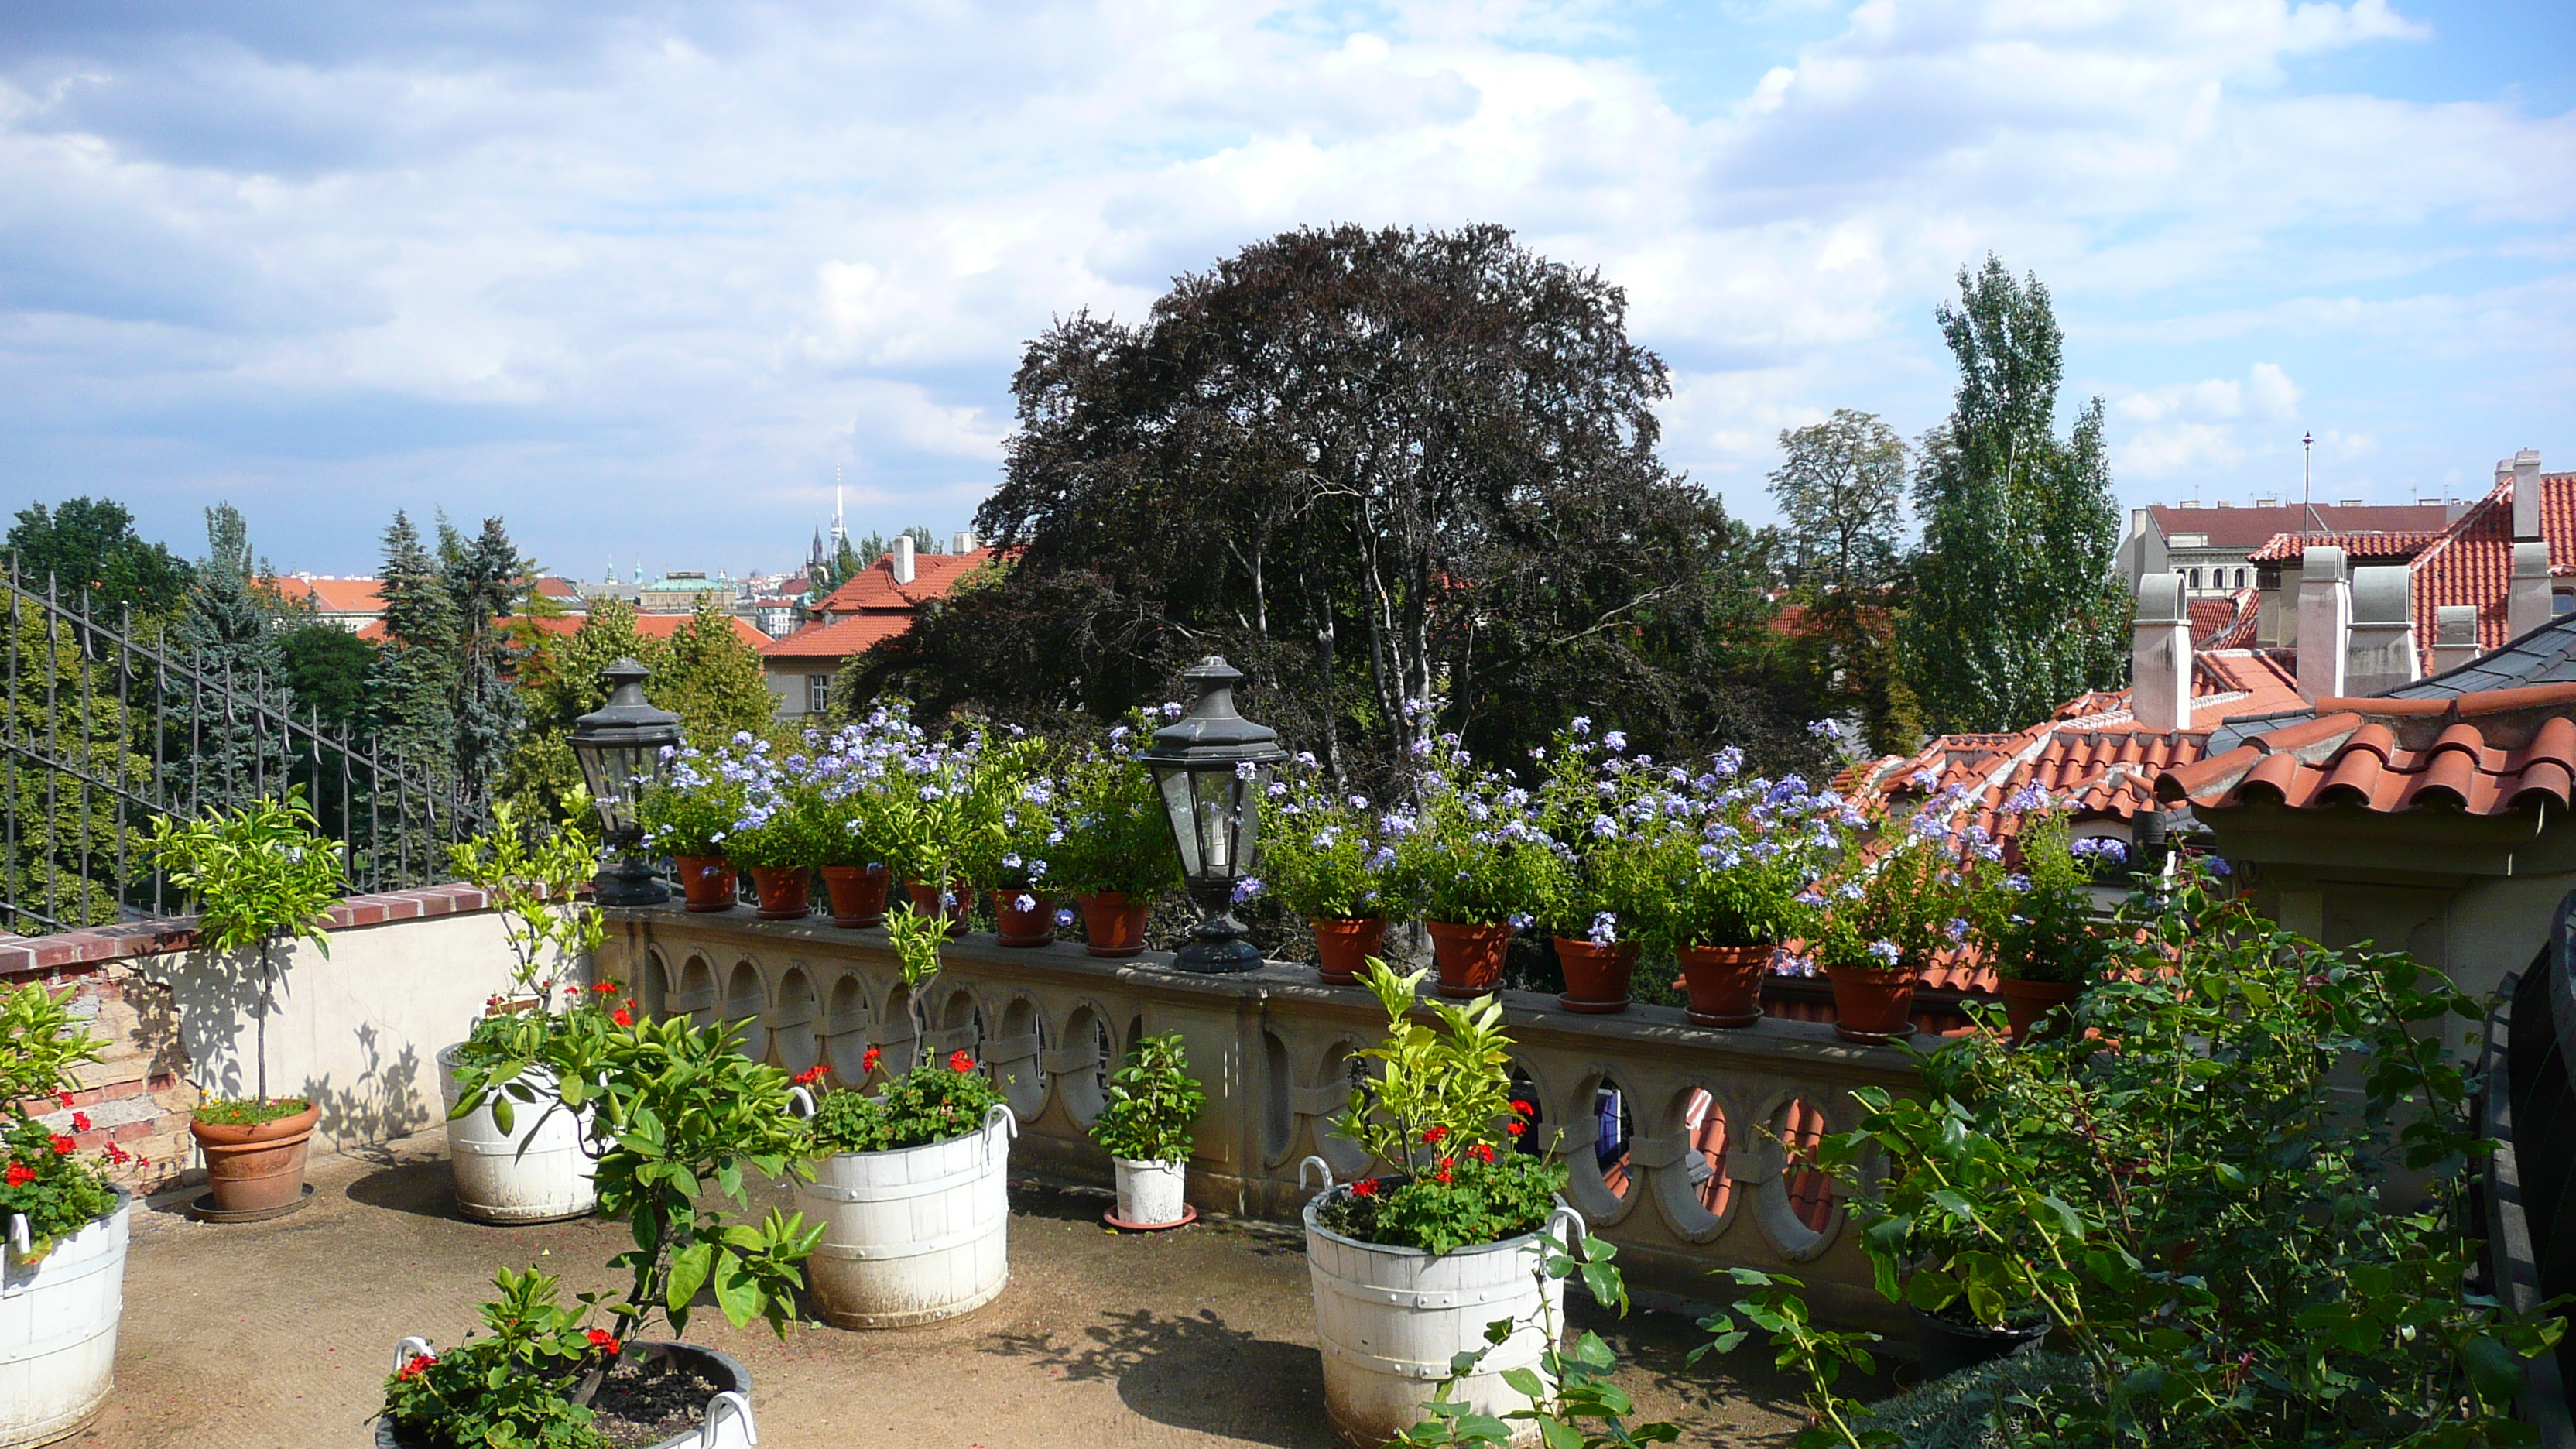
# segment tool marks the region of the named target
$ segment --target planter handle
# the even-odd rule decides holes
[[[1301,1192],[1308,1185],[1309,1168],[1319,1169],[1323,1180],[1323,1192],[1330,1193],[1336,1186],[1333,1172],[1328,1162],[1319,1155],[1309,1155],[1300,1161],[1298,1169],[1298,1182]]]
[[[1016,1139],[1018,1132],[1016,1115],[1007,1104],[997,1102],[987,1109],[981,1129],[989,1136],[997,1121],[1004,1126],[1010,1139]]]
[[[416,1355],[428,1355],[434,1357],[434,1348],[426,1338],[418,1336],[408,1336],[399,1341],[396,1347],[392,1370],[398,1374]]]
[[[32,1254],[32,1238],[29,1218],[23,1213],[13,1213],[11,1217],[8,1232],[8,1243],[22,1260]]]
[[[728,1416],[739,1418],[743,1445],[757,1445],[758,1439],[749,1403],[739,1392],[725,1391],[716,1395],[710,1400],[704,1416],[698,1441],[699,1449],[719,1449],[723,1442],[719,1435],[719,1428]]]
[[[1546,1225],[1549,1232],[1554,1233],[1560,1222],[1570,1219],[1573,1225],[1573,1233],[1564,1239],[1567,1248],[1571,1250],[1581,1239],[1589,1236],[1588,1225],[1582,1215],[1572,1206],[1560,1203],[1550,1217]]]
[[[790,1115],[810,1119],[815,1116],[818,1109],[813,1096],[804,1086],[792,1086],[788,1095],[788,1110]],[[797,1110],[801,1103],[802,1112]]]

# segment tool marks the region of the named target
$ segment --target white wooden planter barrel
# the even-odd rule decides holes
[[[731,1357],[696,1345],[677,1343],[646,1343],[629,1347],[659,1350],[687,1358],[711,1381],[733,1385],[711,1397],[698,1428],[652,1444],[648,1449],[754,1449],[758,1441],[749,1397],[750,1379],[748,1371]],[[416,1336],[403,1338],[396,1348],[393,1362],[396,1373],[416,1355],[436,1352],[427,1339]],[[376,1449],[406,1449],[390,1421],[380,1417],[374,1423]]]
[[[816,1308],[827,1322],[843,1328],[893,1327],[930,1322],[964,1313],[991,1301],[1007,1283],[1007,1150],[1017,1122],[1007,1106],[995,1104],[979,1130],[944,1142],[880,1152],[837,1154],[818,1160],[816,1181],[797,1186],[800,1209],[823,1223],[823,1236],[805,1266]]]
[[[1138,1161],[1113,1157],[1116,1181],[1117,1216],[1121,1222],[1141,1227],[1161,1227],[1177,1222],[1185,1215],[1186,1160]]]
[[[1453,1355],[1486,1347],[1486,1325],[1509,1317],[1517,1327],[1451,1395],[1476,1412],[1495,1414],[1526,1407],[1527,1399],[1502,1380],[1510,1368],[1538,1368],[1548,1322],[1562,1326],[1563,1282],[1541,1273],[1541,1236],[1534,1234],[1437,1256],[1418,1249],[1364,1243],[1322,1227],[1318,1211],[1335,1190],[1328,1165],[1312,1156],[1300,1164],[1301,1182],[1309,1167],[1322,1168],[1326,1188],[1305,1207],[1304,1222],[1330,1421],[1348,1442],[1374,1449],[1426,1417],[1421,1408],[1449,1375]],[[1548,1229],[1580,1236],[1585,1226],[1575,1210],[1560,1204]],[[1513,1443],[1537,1444],[1534,1426]]]
[[[595,1114],[587,1108],[576,1114],[559,1109],[553,1098],[554,1074],[543,1067],[530,1067],[521,1080],[541,1090],[538,1102],[512,1102],[514,1133],[501,1132],[488,1102],[462,1117],[451,1117],[446,1123],[458,1208],[465,1216],[485,1222],[511,1224],[548,1222],[582,1216],[596,1209],[595,1160],[582,1148]],[[461,1042],[436,1053],[444,1104],[451,1113],[462,1099],[455,1063]]]
[[[11,1215],[4,1277],[0,1277],[0,1449],[49,1443],[73,1432],[99,1408],[111,1390],[129,1233],[130,1194],[118,1189],[114,1208],[76,1233],[57,1240],[46,1257],[31,1266],[23,1261],[30,1242],[25,1216]]]

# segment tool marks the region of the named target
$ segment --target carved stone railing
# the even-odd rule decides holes
[[[1854,1121],[1853,1088],[1917,1089],[1916,1070],[1900,1050],[1841,1043],[1826,1024],[1771,1019],[1744,1031],[1694,1028],[1674,1009],[1640,1006],[1614,1017],[1565,1014],[1544,995],[1503,995],[1524,1095],[1538,1107],[1537,1137],[1558,1142],[1573,1171],[1567,1195],[1596,1232],[1616,1242],[1632,1285],[1693,1302],[1727,1301],[1732,1286],[1707,1275],[1730,1265],[1788,1272],[1806,1280],[1819,1318],[1889,1327],[1898,1312],[1871,1289],[1870,1264],[1847,1226],[1842,1187],[1799,1162],[1805,1145]],[[1345,1178],[1370,1165],[1328,1122],[1349,1100],[1351,1052],[1382,1034],[1383,1016],[1366,990],[1320,985],[1309,968],[1274,965],[1240,976],[1179,973],[1157,952],[1124,961],[1093,960],[1076,945],[1007,950],[980,934],[952,944],[927,992],[928,1048],[938,1055],[973,1047],[1022,1120],[1016,1154],[1039,1173],[1085,1183],[1109,1182],[1110,1161],[1086,1136],[1116,1057],[1140,1035],[1178,1031],[1210,1100],[1196,1126],[1187,1196],[1202,1209],[1294,1222],[1311,1193],[1297,1184],[1300,1159],[1321,1154]],[[824,1062],[852,1082],[871,1044],[899,1071],[915,1047],[899,971],[881,930],[840,930],[818,916],[799,923],[758,922],[746,911],[704,917],[669,909],[614,911],[598,965],[653,1013],[750,1022],[745,1051],[796,1072]]]

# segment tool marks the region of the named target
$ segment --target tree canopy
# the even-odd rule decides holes
[[[43,502],[29,505],[17,514],[6,540],[23,586],[41,594],[51,581],[66,604],[82,595],[95,618],[113,623],[127,607],[138,617],[161,621],[176,615],[185,598],[191,575],[189,565],[162,544],[145,542],[134,531],[131,511],[112,500],[76,496],[49,510]]]
[[[1261,716],[1347,774],[1370,775],[1433,730],[1459,730],[1478,748],[1516,753],[1583,711],[1655,748],[1733,740],[1775,757],[1805,751],[1805,702],[1764,686],[1770,643],[1756,541],[1705,492],[1660,464],[1654,406],[1670,393],[1664,362],[1627,337],[1625,295],[1596,275],[1532,254],[1496,225],[1427,232],[1342,227],[1284,233],[1176,283],[1135,326],[1079,313],[1033,341],[1013,382],[1018,414],[1003,483],[977,513],[976,531],[1012,554],[850,672],[854,690],[903,689],[934,708],[965,705],[1022,717],[1077,711],[1104,718],[1161,692],[1189,659],[1222,652],[1246,671]],[[1406,710],[1420,698],[1443,701],[1437,719]]]

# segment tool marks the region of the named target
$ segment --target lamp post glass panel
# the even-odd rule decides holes
[[[640,799],[664,768],[664,752],[681,742],[679,716],[648,704],[642,688],[650,672],[633,658],[621,658],[601,672],[611,692],[600,710],[579,717],[569,738],[602,823],[606,858],[594,882],[595,900],[605,906],[651,905],[666,902],[670,894],[641,859]]]
[[[1181,719],[1158,730],[1143,761],[1158,785],[1173,831],[1188,889],[1204,915],[1175,957],[1180,968],[1209,974],[1255,970],[1262,958],[1232,911],[1237,886],[1249,873],[1257,845],[1259,794],[1268,770],[1286,757],[1273,730],[1243,718],[1234,705],[1231,688],[1244,677],[1221,658],[1209,656],[1182,676],[1197,696]]]

